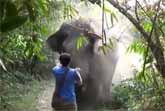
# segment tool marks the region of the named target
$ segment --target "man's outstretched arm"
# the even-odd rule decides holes
[[[83,83],[82,78],[79,71],[80,69],[81,68],[76,68],[77,79],[77,83],[78,85],[82,85]]]

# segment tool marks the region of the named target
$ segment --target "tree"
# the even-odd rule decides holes
[[[163,4],[163,0],[160,0],[152,5],[148,5],[146,1],[145,0],[143,1],[145,5],[146,6],[142,6],[139,2],[138,0],[134,0],[135,2],[135,6],[132,7],[127,4],[128,2],[128,0],[123,0],[123,2],[119,2],[118,0],[114,1],[115,0],[106,0],[117,9],[119,10],[119,12],[123,14],[137,29],[141,34],[146,42],[152,54],[156,61],[156,63],[155,65],[160,74],[165,78],[165,58],[163,50],[164,50],[162,44],[161,39],[163,38],[162,42],[163,41],[164,41],[163,23],[165,22],[163,19],[164,19],[163,12],[164,14],[163,8],[161,7]],[[97,3],[99,6],[102,0],[88,0],[92,3]],[[145,26],[146,18],[149,23],[150,30],[146,30],[144,24]],[[139,18],[141,16],[145,16],[145,19],[143,20]],[[138,13],[137,11],[141,11],[142,13]],[[133,12],[135,13],[131,14]],[[139,15],[142,14],[143,13],[143,15]],[[131,13],[129,12],[131,11]]]

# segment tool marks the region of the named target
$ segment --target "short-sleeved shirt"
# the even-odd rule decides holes
[[[69,68],[69,70],[67,72],[63,85],[58,92],[59,96],[63,98],[64,100],[68,102],[73,103],[76,101],[75,88],[75,83],[78,79],[77,72],[76,74],[76,69]],[[53,71],[53,75],[54,75],[56,81],[56,85],[59,85],[59,83],[63,77],[63,75],[64,75],[66,71],[66,67],[59,66],[55,66],[52,71]]]

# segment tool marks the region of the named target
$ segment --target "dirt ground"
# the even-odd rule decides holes
[[[37,99],[37,106],[36,107],[37,111],[53,111],[53,109],[51,107],[51,102],[52,96],[54,89],[54,85],[55,87],[54,82],[55,81],[52,81],[46,85],[43,91],[42,90]],[[82,110],[82,109],[78,111],[122,111],[120,110],[112,110],[98,109],[100,110],[92,109],[84,109]]]
[[[51,83],[46,86],[48,87],[44,87],[46,88],[39,94],[37,102],[38,102],[37,109],[37,111],[53,111],[53,109],[51,107],[51,101],[54,88],[54,85],[52,81]]]

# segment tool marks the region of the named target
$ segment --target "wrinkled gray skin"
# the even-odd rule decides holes
[[[90,31],[93,31],[91,27],[87,23],[79,21],[76,21],[68,24],[64,23],[57,32],[49,37],[47,41],[49,45],[53,50],[54,51],[61,53],[62,52],[69,52],[72,56],[71,67],[80,67],[81,69],[80,73],[83,79],[83,84],[82,88],[77,88],[79,89],[77,93],[78,97],[77,96],[78,101],[84,102],[88,103],[89,102],[93,104],[102,102],[106,102],[109,101],[110,97],[110,93],[112,81],[112,79],[115,69],[116,63],[118,58],[116,54],[116,48],[114,48],[108,51],[106,55],[103,54],[98,51],[98,41],[100,41],[100,39],[95,37],[87,37],[88,42],[83,45],[80,49],[76,49],[76,39],[84,32],[75,28],[76,27]]]

